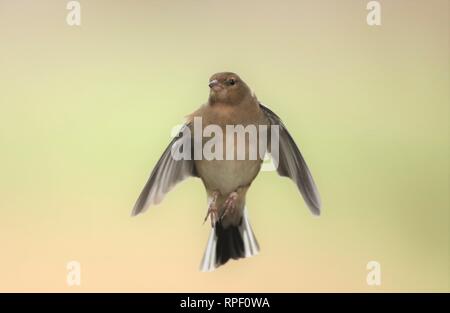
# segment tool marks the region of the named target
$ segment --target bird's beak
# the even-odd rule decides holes
[[[215,80],[211,80],[208,85],[211,89],[212,88],[218,84],[218,80],[216,78]]]

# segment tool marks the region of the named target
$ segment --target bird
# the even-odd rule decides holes
[[[259,244],[250,225],[246,203],[246,194],[261,169],[265,153],[275,152],[273,142],[277,141],[277,152],[271,155],[277,171],[280,176],[289,178],[296,184],[299,191],[313,215],[321,215],[321,202],[319,193],[310,171],[296,143],[279,117],[270,109],[259,101],[255,94],[250,88],[235,72],[219,72],[211,76],[208,82],[209,92],[208,100],[195,111],[188,115],[178,135],[173,138],[152,171],[132,210],[132,216],[142,213],[151,206],[159,204],[167,193],[177,184],[190,177],[200,178],[206,191],[207,203],[205,222],[209,217],[211,224],[211,230],[199,269],[206,272],[213,271],[230,260],[250,257],[259,254]],[[259,138],[265,139],[270,143],[255,157],[250,158],[250,148],[256,144],[247,137],[243,139],[244,157],[236,158],[238,140],[232,141],[232,146],[226,146],[227,140],[235,139],[235,133],[229,134],[225,131],[229,125],[255,126],[257,130],[257,146],[261,148]],[[223,143],[226,149],[215,154],[224,158],[195,157],[194,146],[200,144],[205,145],[210,137],[198,135],[209,126],[215,126],[216,131],[221,130],[225,132],[225,136],[217,138],[216,144]],[[187,158],[174,158],[173,151],[182,151]],[[201,127],[195,130],[195,122],[201,120]],[[230,151],[231,159],[224,156]],[[276,132],[277,138],[273,141],[273,137]]]

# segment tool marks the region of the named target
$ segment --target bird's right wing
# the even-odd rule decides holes
[[[320,208],[321,206],[319,193],[306,163],[293,139],[279,117],[273,112],[262,104],[259,105],[271,125],[277,125],[279,133],[279,151],[278,156],[271,154],[277,166],[277,171],[280,176],[288,177],[295,182],[304,199],[312,213],[316,215],[320,215]]]
[[[167,192],[168,192],[178,183],[191,176],[197,176],[194,163],[192,150],[193,148],[192,137],[184,135],[186,128],[190,128],[190,124],[186,124],[180,131],[179,135],[172,140],[157,163],[150,176],[139,197],[136,202],[131,215],[136,215],[145,211],[150,205],[160,203]],[[178,160],[173,157],[172,151],[180,151],[182,147],[190,147],[190,159],[182,159]]]

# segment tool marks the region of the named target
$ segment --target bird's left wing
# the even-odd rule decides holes
[[[260,107],[271,125],[278,125],[279,141],[279,151],[278,156],[271,154],[277,166],[277,171],[280,176],[290,177],[296,184],[304,199],[312,213],[316,215],[320,215],[320,209],[321,205],[319,193],[306,163],[299,149],[291,136],[279,117],[267,107],[261,104]]]
[[[145,211],[150,205],[160,203],[167,192],[168,192],[178,183],[191,176],[197,176],[194,163],[192,150],[193,148],[192,137],[184,135],[187,127],[189,131],[191,125],[189,124],[184,125],[177,136],[170,143],[157,163],[150,176],[139,197],[136,202],[131,215],[136,215]],[[190,159],[179,159],[173,157],[172,151],[179,151],[187,147],[189,148]]]

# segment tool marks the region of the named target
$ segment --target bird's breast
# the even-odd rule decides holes
[[[237,188],[249,185],[259,172],[265,151],[265,147],[260,145],[259,139],[262,135],[260,131],[260,125],[265,124],[265,120],[258,110],[252,109],[252,105],[242,106],[233,106],[218,105],[211,107],[209,106],[205,108],[201,115],[202,119],[202,126],[197,129],[202,131],[201,136],[195,135],[195,148],[202,149],[202,159],[195,161],[196,170],[208,190],[216,190],[223,194],[227,194],[236,190]]]

